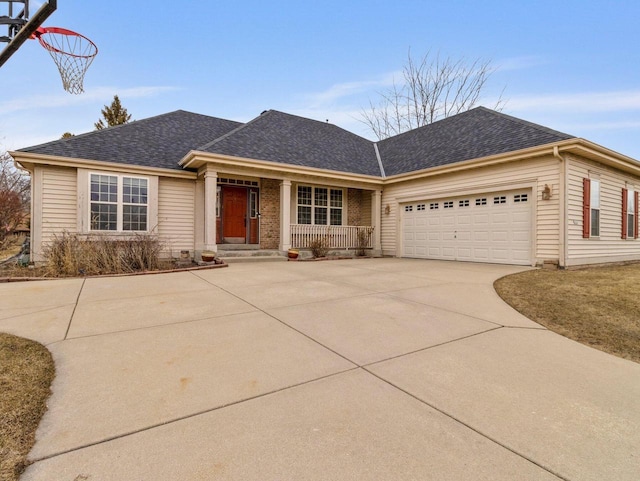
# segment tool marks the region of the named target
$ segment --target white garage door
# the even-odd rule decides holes
[[[527,265],[531,264],[531,190],[497,192],[416,202],[402,205],[402,257],[482,262],[508,264]]]

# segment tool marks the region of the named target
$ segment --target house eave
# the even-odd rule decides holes
[[[640,164],[637,160],[619,153],[595,143],[581,138],[578,138],[573,142],[559,147],[559,152],[565,152],[589,159],[625,172],[640,176]]]
[[[81,159],[24,152],[14,151],[9,153],[15,160],[18,163],[28,170],[34,165],[47,165],[63,167],[94,169],[113,172],[125,172],[146,175],[154,175],[187,179],[196,179],[197,173],[184,170],[179,170],[135,165],[86,159]]]
[[[522,160],[548,155],[553,155],[556,147],[558,152],[570,153],[591,159],[629,173],[640,175],[640,163],[634,159],[611,150],[581,138],[572,138],[566,140],[506,153],[479,158],[471,159],[441,166],[428,168],[416,171],[388,176],[384,181],[384,185],[414,180],[439,175]]]
[[[184,168],[199,169],[208,164],[223,168],[240,168],[244,170],[254,170],[261,172],[274,174],[279,177],[286,178],[293,176],[318,177],[318,178],[354,182],[360,184],[381,185],[383,180],[380,176],[369,175],[337,171],[328,169],[324,169],[287,164],[270,161],[261,160],[210,153],[198,151],[190,151],[178,164]]]

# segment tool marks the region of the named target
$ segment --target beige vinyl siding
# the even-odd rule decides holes
[[[166,178],[160,177],[158,187],[158,222],[157,231],[165,246],[165,254],[172,257],[180,257],[180,250],[189,250],[192,256],[195,248],[195,197],[196,181]]]
[[[532,234],[534,238],[534,262],[559,259],[560,206],[559,202],[560,162],[554,157],[550,155],[531,159],[505,163],[500,165],[470,169],[463,172],[426,176],[422,179],[388,184],[384,189],[382,201],[382,247],[384,255],[398,255],[399,231],[401,220],[401,204],[405,201],[468,195],[530,187],[533,191],[533,219]],[[546,184],[553,190],[550,200],[542,200],[542,192]],[[384,213],[388,205],[390,214]]]
[[[630,188],[640,191],[640,178],[633,176],[576,156],[569,156],[567,167],[567,266],[575,265],[640,259],[640,239],[621,239],[622,217],[622,188]],[[583,239],[582,235],[583,217],[583,178],[590,178],[600,179],[600,236],[596,238]]]
[[[41,196],[42,212],[41,243],[44,248],[54,237],[66,232],[75,233],[77,225],[77,178],[76,169],[71,168],[43,167],[41,172],[42,186]]]

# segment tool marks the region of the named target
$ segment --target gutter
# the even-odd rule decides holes
[[[553,156],[560,161],[559,170],[560,179],[559,182],[559,212],[561,224],[559,232],[559,266],[563,268],[566,267],[566,260],[568,254],[566,240],[568,238],[567,199],[567,177],[566,160],[559,152],[559,148],[556,144],[553,148]]]

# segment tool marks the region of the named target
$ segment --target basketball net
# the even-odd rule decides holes
[[[64,89],[69,93],[78,94],[84,92],[83,83],[85,73],[98,52],[96,45],[90,40],[82,35],[66,29],[55,27],[39,27],[34,35],[42,46],[48,51],[56,64],[61,76]]]

